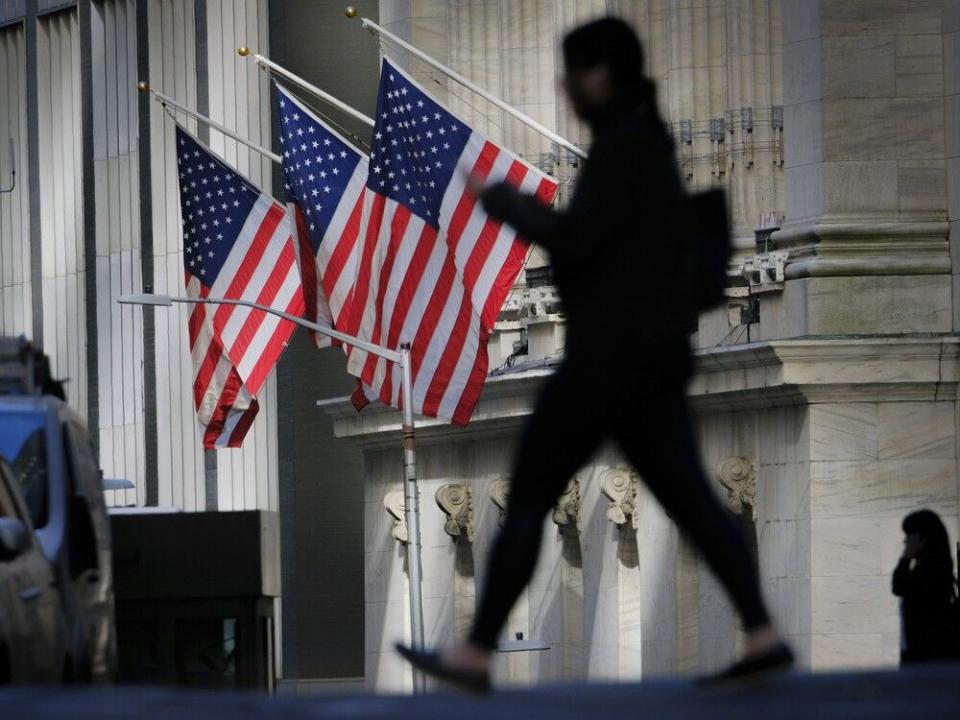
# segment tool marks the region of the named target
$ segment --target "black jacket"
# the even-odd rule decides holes
[[[595,126],[594,144],[581,172],[570,204],[562,210],[551,210],[531,196],[523,195],[503,183],[490,188],[482,195],[485,210],[514,226],[524,238],[548,250],[567,319],[567,355],[625,350],[656,343],[662,350],[665,342],[686,349],[686,327],[678,307],[677,269],[680,262],[679,227],[684,190],[674,162],[672,141],[652,107],[625,108]]]
[[[902,598],[901,611],[905,644],[902,653],[903,662],[932,661],[955,658],[957,654],[957,639],[951,599],[953,592],[953,579],[941,571],[934,571],[921,555],[911,568],[911,559],[901,559],[893,574],[892,593]]]

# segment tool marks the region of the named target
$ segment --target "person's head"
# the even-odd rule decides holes
[[[619,19],[607,17],[584,24],[570,32],[563,41],[565,72],[563,83],[575,111],[580,118],[591,119],[597,111],[614,103],[639,103],[653,101],[654,85],[644,74],[644,53],[639,39],[631,27]]]
[[[934,512],[928,509],[923,509],[914,512],[905,517],[902,523],[902,528],[905,535],[905,544],[917,558],[921,556],[935,565],[948,567],[952,573],[953,566],[952,553],[946,529],[939,516]]]

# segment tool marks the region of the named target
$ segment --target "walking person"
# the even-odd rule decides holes
[[[892,593],[901,598],[901,664],[944,661],[958,658],[958,638],[956,598],[956,579],[954,575],[953,558],[946,530],[939,516],[931,510],[923,509],[910,514],[903,520],[902,527],[905,536],[903,554],[893,574]]]
[[[615,441],[663,507],[694,542],[734,602],[746,629],[745,657],[716,678],[733,679],[788,667],[794,657],[771,624],[748,547],[728,512],[713,493],[702,470],[683,392],[692,368],[688,341],[689,315],[675,272],[683,260],[678,228],[684,226],[684,189],[675,165],[672,140],[656,109],[654,84],[643,73],[643,50],[633,30],[621,20],[605,17],[574,30],[564,39],[565,88],[575,111],[592,129],[593,145],[568,208],[557,212],[503,183],[484,188],[474,179],[472,186],[488,214],[514,226],[522,236],[548,250],[568,322],[564,361],[546,384],[527,423],[514,460],[506,519],[490,555],[488,578],[468,642],[442,652],[397,646],[402,655],[425,672],[471,691],[488,690],[491,657],[510,610],[531,577],[539,554],[545,517],[573,475],[607,439]]]

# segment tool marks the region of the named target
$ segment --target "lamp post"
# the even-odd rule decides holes
[[[282,318],[298,325],[349,345],[354,346],[390,361],[400,363],[403,420],[402,424],[404,460],[405,511],[409,534],[407,553],[410,590],[411,640],[418,647],[424,646],[419,498],[416,469],[415,434],[412,395],[412,368],[409,342],[402,344],[399,351],[386,348],[336,330],[331,327],[317,324],[295,315],[247,300],[223,298],[191,298],[145,293],[122,295],[117,302],[124,304],[169,307],[174,303],[234,305],[250,307]],[[425,677],[421,671],[413,670],[413,687],[415,695],[425,692]]]

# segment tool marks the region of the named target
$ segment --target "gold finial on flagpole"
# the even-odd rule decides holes
[[[144,93],[149,92],[151,88],[148,82],[144,81],[140,81],[137,85],[138,91]]]
[[[346,17],[352,19],[357,16],[357,9],[353,6],[347,6],[345,13]]]
[[[240,46],[237,50],[238,56],[244,57],[248,56],[251,50],[246,46]]]

